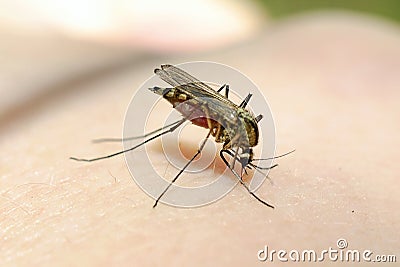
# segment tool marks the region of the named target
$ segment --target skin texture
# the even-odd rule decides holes
[[[399,181],[399,132],[400,36],[399,26],[366,18],[349,15],[322,14],[305,16],[272,25],[257,39],[233,48],[195,57],[189,57],[136,60],[115,71],[106,72],[60,86],[63,92],[43,95],[42,99],[2,117],[0,144],[2,149],[0,190],[0,265],[19,266],[32,265],[87,266],[153,265],[173,266],[192,265],[237,266],[258,265],[257,252],[266,245],[275,250],[312,249],[319,251],[331,247],[335,249],[338,238],[346,238],[350,249],[370,249],[376,254],[398,254],[400,248]],[[122,156],[94,163],[81,163],[68,160],[69,156],[99,156],[121,149],[121,144],[90,144],[89,139],[107,136],[120,136],[126,108],[135,89],[152,74],[153,69],[163,63],[176,63],[194,60],[207,60],[221,62],[239,69],[256,83],[269,101],[276,123],[277,154],[296,148],[296,152],[277,161],[280,165],[269,174],[273,183],[265,182],[256,194],[276,206],[275,210],[267,208],[256,201],[239,185],[222,200],[199,209],[179,209],[160,204],[156,209],[152,209],[153,201],[133,182]],[[153,142],[151,151],[157,159],[153,164],[161,164],[161,150],[158,142]],[[195,151],[197,143],[189,148],[188,156]],[[170,167],[167,174],[176,172]]]

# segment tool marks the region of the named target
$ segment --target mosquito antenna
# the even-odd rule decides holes
[[[251,163],[248,164],[256,169],[261,170],[269,170],[274,168],[278,166],[278,164],[275,164],[269,167],[261,167]]]
[[[140,136],[131,137],[125,138],[101,138],[92,140],[93,143],[113,142],[120,142],[138,139],[141,139],[156,133],[174,125],[178,124],[181,120],[179,120],[167,125],[162,127],[158,129]]]
[[[239,155],[238,154],[239,150],[239,146],[235,151],[235,153],[233,157],[233,161],[231,165],[230,164],[230,168],[234,169],[235,167],[236,160],[239,159]],[[232,150],[233,152],[233,149]]]
[[[229,163],[226,159],[223,153],[225,153],[224,152],[229,154],[227,151],[229,150],[221,150],[220,152],[220,156],[224,162],[227,167],[229,168],[234,175],[239,181],[253,197],[257,199],[258,201],[271,208],[273,208],[275,207],[269,204],[263,200],[261,199],[251,191],[250,190],[247,185],[243,182],[242,178],[238,175],[236,171],[230,167]]]
[[[153,206],[153,208],[155,208],[161,198],[175,182],[184,171],[191,163],[201,152],[205,145],[211,133],[211,129],[203,141],[197,152],[194,155],[185,165],[174,178],[159,196],[156,200]]]
[[[260,159],[252,159],[252,161],[258,161],[269,160],[283,157],[292,153],[296,151],[296,149],[293,150],[284,154],[278,155],[280,156],[275,156],[270,158]]]
[[[182,123],[186,121],[186,119],[181,119],[178,124],[165,131],[162,132],[150,138],[135,146],[128,149],[124,150],[111,154],[101,157],[89,159],[79,158],[74,157],[70,157],[70,159],[77,161],[81,161],[90,162],[99,160],[113,157],[133,150],[145,144],[150,141],[155,139],[167,133],[173,132],[175,129],[179,127]]]

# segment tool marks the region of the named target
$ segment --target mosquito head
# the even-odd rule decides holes
[[[253,152],[252,148],[244,148],[242,154],[240,154],[240,158],[239,160],[243,168],[245,168],[253,159]]]

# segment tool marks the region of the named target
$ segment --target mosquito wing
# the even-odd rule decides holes
[[[155,73],[163,80],[176,88],[188,96],[187,104],[194,103],[192,106],[199,110],[201,114],[205,114],[207,109],[208,117],[222,123],[224,127],[228,125],[235,125],[239,124],[242,128],[243,126],[238,119],[239,114],[238,111],[238,106],[227,98],[214,90],[209,86],[186,72],[172,65],[161,65],[161,69],[155,69]],[[253,117],[249,111],[249,117]]]
[[[167,65],[161,65],[161,69],[155,69],[155,73],[163,80],[172,86],[177,87],[184,92],[194,98],[202,97],[206,97],[215,99],[235,108],[238,106],[224,96],[218,93],[209,86],[181,69],[174,66],[166,64]]]

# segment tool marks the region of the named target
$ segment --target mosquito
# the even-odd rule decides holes
[[[169,184],[157,198],[153,206],[154,209],[162,197],[201,152],[210,136],[214,137],[215,142],[223,144],[219,154],[223,162],[230,170],[244,188],[256,199],[263,204],[271,208],[275,208],[260,198],[253,192],[249,188],[243,180],[243,174],[247,173],[246,169],[254,169],[258,171],[271,169],[279,165],[276,164],[268,167],[257,166],[254,162],[278,158],[294,152],[294,150],[282,155],[271,158],[261,159],[254,159],[253,147],[259,143],[259,131],[258,124],[263,117],[262,115],[254,116],[246,107],[253,94],[248,94],[239,105],[236,104],[229,99],[229,85],[224,84],[216,91],[206,84],[176,66],[166,64],[154,70],[155,75],[173,87],[164,88],[158,87],[149,88],[149,90],[161,96],[173,105],[173,107],[182,114],[183,118],[163,127],[142,136],[121,139],[107,138],[94,140],[95,142],[122,141],[150,137],[140,143],[130,148],[115,153],[100,157],[89,159],[70,157],[71,160],[90,162],[113,157],[133,150],[163,135],[171,133],[180,127],[184,122],[188,121],[197,126],[208,129],[208,133],[193,156],[175,176]],[[235,162],[239,162],[241,166],[240,175],[235,169]],[[227,154],[231,159],[231,164],[227,158]],[[224,94],[220,93],[224,90]]]

